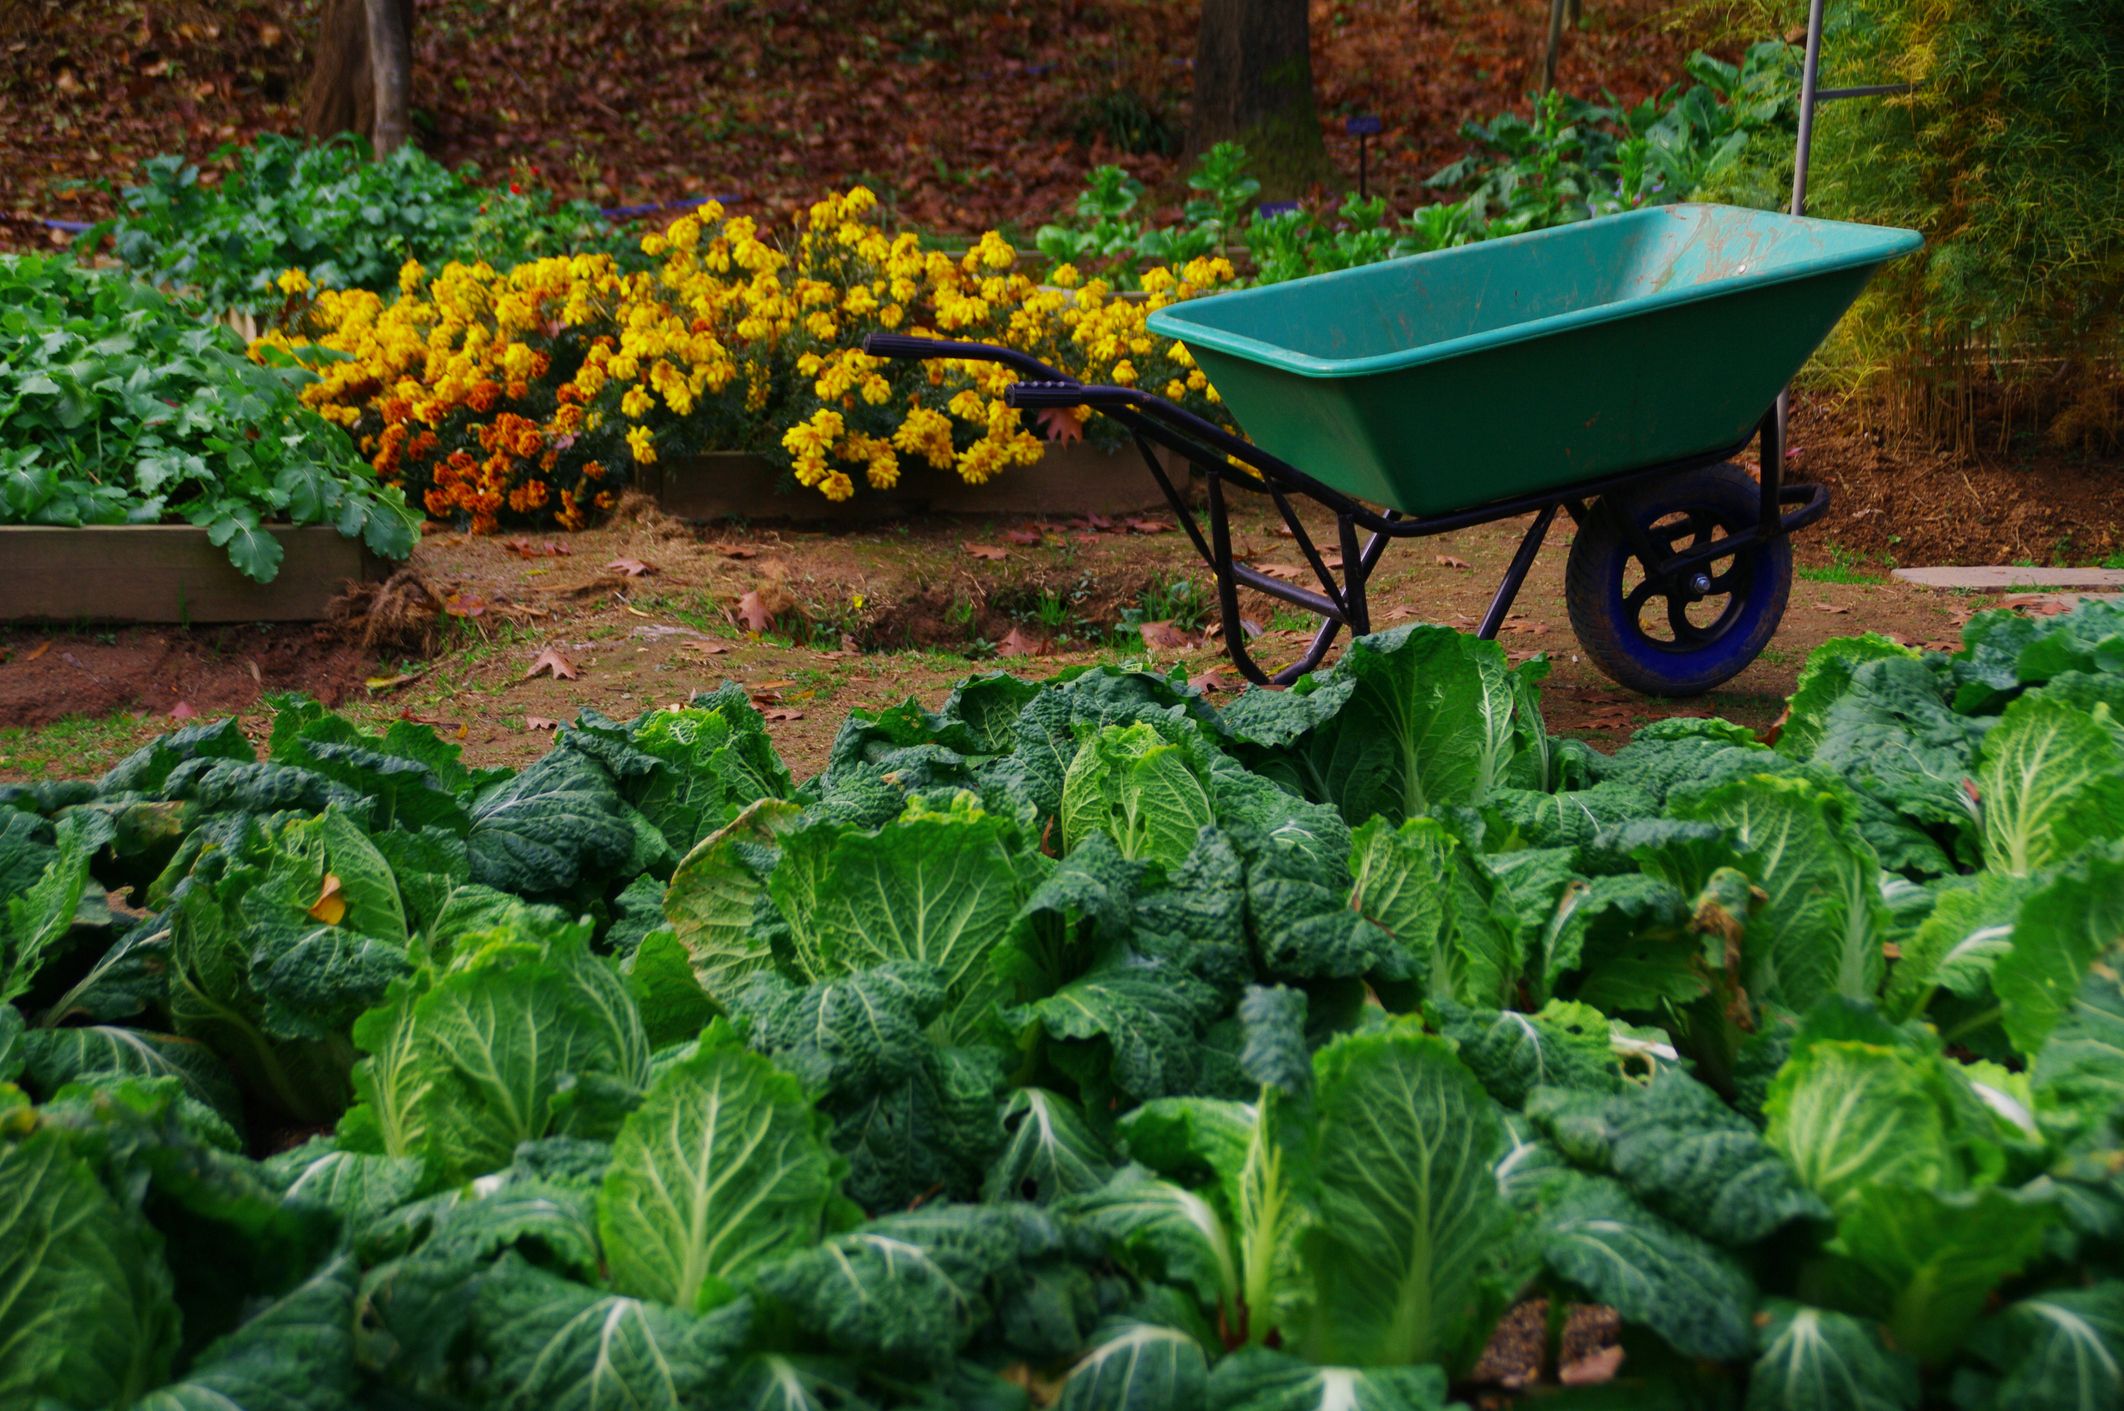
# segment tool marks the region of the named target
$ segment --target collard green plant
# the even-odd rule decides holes
[[[448,169],[410,144],[374,161],[365,140],[347,133],[320,143],[263,133],[248,144],[228,144],[207,159],[223,169],[218,180],[202,179],[201,166],[172,153],[145,160],[136,183],[117,192],[118,213],[83,236],[83,250],[99,249],[106,236],[119,260],[147,281],[195,296],[206,309],[269,313],[285,302],[276,280],[293,269],[319,287],[395,289],[403,263],[485,262],[501,267],[560,252],[591,251],[627,256],[633,242],[586,203],[564,202],[516,181],[482,186],[475,168]]]
[[[312,376],[284,359],[253,362],[229,329],[202,322],[163,295],[118,273],[90,271],[63,257],[0,256],[0,523],[58,525],[188,523],[201,526],[244,575],[264,583],[276,576],[284,550],[266,529],[272,524],[329,525],[391,560],[409,555],[420,522],[397,489],[383,486],[343,432],[300,404],[297,392]]]
[[[1027,1407],[1232,1411],[1510,1404],[1480,1357],[1509,1309],[1600,1304],[1620,1321],[1617,1384],[1571,1394],[1776,1411],[2114,1407],[2124,1392],[2124,815],[2107,809],[2124,667],[2115,610],[2093,603],[2057,619],[1978,618],[1955,656],[1835,642],[1809,663],[1776,749],[1724,721],[1664,721],[1606,756],[1546,736],[1534,665],[1513,671],[1492,646],[1426,626],[1364,639],[1329,673],[1217,709],[1176,679],[1109,669],[967,681],[934,711],[915,702],[850,717],[824,774],[797,787],[735,687],[621,724],[587,712],[524,770],[477,770],[421,725],[369,734],[304,700],[281,697],[263,760],[229,722],[173,731],[96,780],[0,788],[0,1189],[0,1396],[27,1407]]]

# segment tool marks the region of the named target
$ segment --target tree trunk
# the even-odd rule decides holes
[[[1324,148],[1313,91],[1307,0],[1203,0],[1193,77],[1193,97],[1188,146],[1197,153],[1221,140],[1243,142],[1266,194],[1287,197],[1333,175]]]
[[[349,130],[367,136],[380,156],[406,141],[408,130],[411,40],[413,17],[412,0],[324,0],[315,59],[305,101],[304,130],[321,139]]]

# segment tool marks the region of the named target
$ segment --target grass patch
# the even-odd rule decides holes
[[[1828,548],[1830,562],[1824,566],[1799,566],[1796,575],[1804,581],[1835,584],[1876,586],[1885,583],[1885,574],[1874,570],[1868,563],[1864,555],[1832,543]]]
[[[73,716],[42,726],[0,728],[0,771],[32,777],[81,778],[100,775],[138,746],[145,737],[171,727],[134,712],[121,712],[101,717]]]

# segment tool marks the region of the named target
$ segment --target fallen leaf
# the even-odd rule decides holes
[[[1161,649],[1184,650],[1194,645],[1194,640],[1168,620],[1161,620],[1138,623],[1139,633],[1146,647],[1154,650]]]
[[[1130,531],[1141,534],[1152,535],[1173,532],[1174,526],[1170,520],[1144,517],[1128,519],[1125,524]]]
[[[701,652],[710,655],[726,654],[732,649],[727,642],[708,640],[689,640],[680,643],[682,648]]]
[[[1264,563],[1256,566],[1261,573],[1286,581],[1297,581],[1302,575],[1299,567],[1277,563]]]
[[[557,730],[559,721],[535,716],[526,716],[525,721],[525,730],[533,732],[548,732]]]
[[[1577,1360],[1564,1363],[1558,1371],[1559,1382],[1567,1386],[1593,1385],[1611,1381],[1622,1366],[1624,1355],[1624,1348],[1618,1344],[1600,1348]]]
[[[538,654],[522,679],[528,680],[543,673],[550,674],[555,680],[576,680],[580,673],[575,664],[556,647],[547,647]]]
[[[489,609],[485,600],[476,596],[467,596],[452,593],[444,601],[444,611],[452,616],[467,618],[476,618],[485,615]]]
[[[753,589],[741,595],[736,608],[736,618],[746,629],[756,634],[765,632],[772,625],[773,617],[766,607],[758,591]]]
[[[974,558],[993,561],[1004,560],[1007,556],[1007,550],[999,546],[969,543],[962,543],[962,550]]]
[[[256,660],[251,658],[245,658],[244,663],[255,684],[263,687],[262,672]]]
[[[1189,685],[1205,693],[1219,692],[1239,689],[1238,683],[1224,674],[1220,668],[1213,667],[1187,678]]]
[[[389,676],[379,676],[367,678],[364,684],[370,692],[380,692],[401,686],[417,679],[426,674],[428,668],[424,666],[407,672]]]
[[[343,920],[348,909],[343,895],[341,879],[335,874],[328,872],[324,878],[320,896],[308,909],[308,915],[314,920],[328,926],[338,926]]]
[[[37,660],[49,651],[52,644],[51,639],[47,638],[20,658],[25,662]]]
[[[642,577],[656,572],[654,566],[638,559],[621,557],[608,562],[605,566],[608,570],[614,571],[628,577]]]
[[[186,701],[178,701],[169,712],[169,718],[176,720],[194,719],[200,713]]]
[[[1082,518],[1082,523],[1094,530],[1105,531],[1112,530],[1115,526],[1115,521],[1109,517],[1098,513],[1087,513]]]
[[[1457,570],[1468,570],[1471,566],[1467,561],[1453,555],[1440,553],[1435,558],[1435,563],[1439,566]]]
[[[1084,440],[1083,426],[1089,409],[1067,408],[1047,408],[1038,413],[1037,421],[1048,441],[1060,445],[1067,445]]]
[[[1026,632],[1021,625],[1014,625],[997,647],[998,655],[1004,657],[1034,657],[1046,654],[1050,648],[1047,640]]]
[[[760,681],[754,684],[753,689],[759,692],[778,691],[786,688],[794,684],[793,679],[780,678]]]
[[[1517,619],[1508,619],[1503,625],[1504,631],[1529,635],[1543,634],[1548,630],[1545,624]]]
[[[777,723],[803,719],[804,711],[785,707],[769,707],[762,710],[762,717],[766,722]]]
[[[1037,529],[1014,528],[1004,531],[1004,536],[1010,543],[1026,546],[1035,546],[1044,542],[1045,535]]]
[[[1850,605],[1840,605],[1825,601],[1819,601],[1814,605],[1818,610],[1832,614],[1846,614],[1852,611]]]

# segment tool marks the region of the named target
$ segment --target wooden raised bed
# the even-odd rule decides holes
[[[285,554],[274,581],[261,585],[240,574],[202,528],[188,525],[116,525],[75,527],[0,526],[0,620],[56,622],[96,621],[198,624],[261,621],[306,621],[324,618],[327,603],[352,580],[380,578],[386,565],[357,540],[346,539],[330,526],[268,527]]]
[[[1168,507],[1161,492],[1133,446],[1114,453],[1086,443],[1050,449],[1035,466],[1012,468],[983,486],[968,485],[953,472],[903,461],[899,484],[883,493],[860,484],[853,499],[837,503],[812,490],[794,485],[787,472],[760,457],[745,453],[717,453],[672,458],[637,470],[637,484],[669,514],[687,520],[755,519],[824,522],[869,522],[920,513],[1059,516],[1129,513]],[[1186,466],[1169,457],[1164,462],[1177,484],[1186,489]]]

